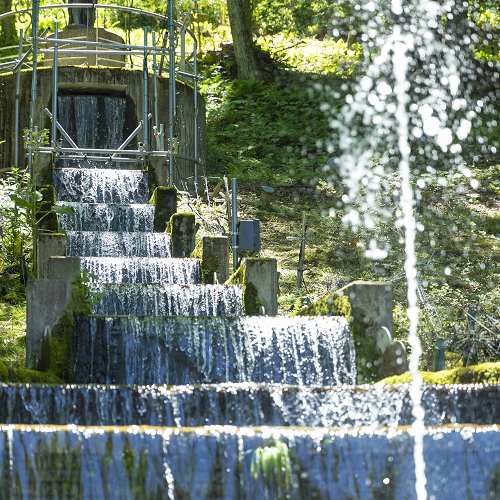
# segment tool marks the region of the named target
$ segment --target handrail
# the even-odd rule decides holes
[[[92,4],[86,3],[73,3],[69,4],[58,4],[40,5],[39,10],[64,9],[111,9],[138,15],[151,17],[168,22],[168,16],[143,9],[131,7],[122,6],[114,4],[102,4],[96,3]],[[31,14],[32,8],[25,8],[0,14],[0,21],[5,18],[19,14]],[[195,39],[196,39],[195,33],[190,29],[184,27],[183,23],[174,20],[174,26],[177,28],[183,29]]]

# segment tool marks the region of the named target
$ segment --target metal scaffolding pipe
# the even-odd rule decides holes
[[[32,75],[31,94],[30,113],[29,126],[31,134],[33,134],[35,127],[35,123],[34,118],[36,113],[37,99],[37,80],[38,46],[38,34],[39,12],[39,0],[33,0],[32,7],[32,38],[33,54]],[[32,141],[33,137],[30,138],[28,165],[30,176],[33,174],[33,145]]]
[[[231,178],[231,205],[232,213],[231,222],[232,228],[231,232],[232,238],[232,244],[233,266],[233,271],[237,270],[239,261],[238,256],[238,220],[237,197],[237,182],[236,178]]]
[[[16,167],[20,167],[19,157],[20,147],[20,97],[21,79],[21,75],[20,66],[14,69],[16,75],[15,84],[15,117],[14,132],[15,136],[14,143],[14,164]],[[22,57],[23,46],[24,38],[24,34],[21,29],[19,36],[18,59],[19,61]]]
[[[148,54],[147,49],[144,49],[143,58],[143,139],[144,147],[146,151],[149,149],[149,115],[148,88]],[[144,46],[147,47],[148,43],[148,27],[144,27],[143,34],[144,32]]]
[[[169,42],[169,113],[168,136],[169,162],[168,176],[170,184],[174,185],[174,153],[173,149],[174,145],[174,131],[175,109],[175,95],[176,91],[175,72],[175,43],[174,20],[174,0],[168,0],[168,20]]]
[[[193,86],[194,86],[193,92],[194,108],[194,134],[193,138],[194,148],[194,183],[195,193],[198,197],[198,161],[199,157],[198,150],[198,136],[199,132],[198,123],[198,81],[195,77]],[[195,39],[194,44],[194,50],[193,71],[196,76],[197,72],[197,42]]]
[[[58,45],[55,43],[53,51],[53,68],[52,81],[53,85],[52,90],[52,145],[56,148],[57,142],[58,104],[58,50]],[[54,27],[54,35],[57,39],[58,35],[58,24],[55,20]]]

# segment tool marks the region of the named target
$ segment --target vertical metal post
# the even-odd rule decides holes
[[[54,42],[53,61],[52,90],[52,128],[51,132],[52,142],[52,147],[56,149],[57,143],[57,132],[58,110],[58,45],[57,41]],[[54,23],[54,37],[56,41],[58,38],[58,24],[56,20]]]
[[[32,68],[32,78],[31,95],[30,112],[29,127],[31,132],[33,132],[35,127],[35,119],[37,104],[37,74],[38,52],[39,5],[39,0],[33,0],[32,7],[32,55],[33,59]],[[31,143],[29,149],[28,166],[31,177],[33,173],[33,148]]]
[[[198,85],[197,62],[197,41],[194,37],[193,62],[193,68],[194,80],[193,89],[194,123],[193,151],[194,161],[194,181],[195,193],[198,197],[198,168],[199,164],[198,145],[198,136],[199,132],[198,127]]]
[[[148,98],[148,48],[147,50],[148,42],[148,27],[144,27],[144,39],[143,72],[143,124],[144,122],[143,131],[143,141],[145,149],[148,150],[149,148],[149,121],[148,117],[149,113]]]
[[[153,82],[153,111],[154,115],[153,117],[153,121],[157,135],[159,132],[159,113],[158,90],[158,67],[156,49],[156,34],[154,31],[152,34],[153,57],[153,73],[154,77]]]
[[[174,19],[174,0],[168,0],[168,20],[169,42],[169,113],[168,136],[169,158],[169,171],[168,173],[170,185],[174,185],[174,154],[173,150],[174,144],[174,130],[175,110],[176,88],[175,53],[175,42]]]
[[[298,295],[301,290],[302,286],[304,273],[305,255],[307,224],[306,214],[304,211],[302,219],[302,227],[301,234],[299,240],[300,240],[299,255],[299,260],[297,272],[297,282],[296,287]]]
[[[20,99],[21,77],[21,70],[23,66],[19,65],[16,71],[15,88],[15,119],[14,132],[15,136],[14,141],[14,164],[16,167],[20,167],[19,161],[20,143]],[[19,38],[18,59],[20,60],[23,54],[24,34],[22,29],[19,34]]]
[[[180,57],[180,69],[181,71],[185,71],[186,67],[186,29],[184,25],[183,25],[181,29],[180,36],[180,50],[181,48]]]
[[[232,229],[231,231],[232,239],[233,271],[234,271],[238,268],[238,219],[237,196],[237,182],[236,178],[232,178],[231,183],[231,204],[232,214],[231,221]]]

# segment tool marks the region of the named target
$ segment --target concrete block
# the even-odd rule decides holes
[[[177,212],[177,189],[174,187],[158,186],[154,191],[150,202],[155,206],[154,219],[154,232],[163,232],[166,230],[168,223],[173,215]]]
[[[385,283],[362,281],[354,281],[336,292],[339,295],[346,295],[349,297],[352,309],[352,315],[354,320],[359,320],[363,325],[367,335],[376,338],[379,330],[386,328],[392,337],[393,326],[392,311],[392,289],[390,285]]]
[[[74,283],[80,276],[81,270],[81,266],[80,257],[74,257],[57,256],[48,258],[47,271],[47,278],[51,279],[62,280],[70,284]]]
[[[403,373],[407,370],[408,366],[406,351],[403,344],[398,341],[393,341],[392,294],[392,289],[390,285],[385,283],[356,281],[349,284],[337,292],[338,295],[347,295],[350,301],[354,340],[357,356],[358,383],[370,382],[377,379],[392,375]]]
[[[255,298],[259,307],[260,311],[247,311],[247,314],[263,314],[272,316],[277,314],[278,310],[277,294],[278,288],[278,282],[277,263],[276,259],[270,258],[245,258],[242,264],[245,270],[245,306],[247,307],[250,298],[249,294],[256,293]]]
[[[65,234],[61,233],[48,233],[38,232],[36,243],[36,271],[37,269],[36,275],[38,279],[49,278],[48,269],[48,261],[50,257],[57,256],[65,256],[67,253],[67,238]]]
[[[55,279],[38,279],[34,280],[30,280],[27,285],[27,316],[26,367],[33,369],[39,369],[42,355],[42,346],[44,338],[61,317],[71,298],[72,290],[72,286],[67,280]]]
[[[221,283],[225,283],[229,277],[229,244],[227,236],[204,236],[202,239],[202,262],[201,262],[203,282],[208,284]],[[215,274],[217,279],[215,281]]]
[[[169,223],[170,229],[172,249],[172,257],[181,258],[185,258],[190,257],[195,247],[195,235],[196,231],[194,214],[190,213],[177,213],[172,216]]]

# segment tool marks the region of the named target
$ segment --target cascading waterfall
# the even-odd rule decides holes
[[[111,149],[118,148],[123,142],[126,136],[126,98],[122,96],[74,94],[72,95],[60,95],[58,99],[58,109],[59,121],[78,146],[82,148],[94,148]]]
[[[171,257],[170,240],[170,235],[162,233],[132,232],[127,233],[115,232],[67,231],[68,243],[68,255],[72,256],[93,257],[162,257],[166,258]]]
[[[130,203],[143,204],[148,203],[149,195],[148,177],[146,172],[139,170],[122,170],[71,168],[62,168],[54,171],[54,181],[56,188],[58,201],[90,203],[126,204]]]
[[[125,258],[121,257],[86,257],[81,259],[81,266],[89,277],[90,281],[98,285],[107,284],[133,283],[150,284],[155,283],[184,284],[195,284],[200,282],[201,275],[200,262],[195,259],[136,257]]]
[[[88,231],[116,231],[139,232],[153,232],[154,208],[152,205],[142,204],[118,205],[77,203],[73,202],[58,202],[58,206],[66,207],[71,209],[68,213],[58,214],[58,219],[61,229],[65,230]]]
[[[238,316],[243,314],[243,300],[241,287],[233,285],[182,285],[138,284],[107,285],[94,288],[100,297],[93,307],[94,314],[111,316],[118,315],[153,316]]]
[[[94,426],[99,425],[137,425],[190,427],[210,425],[259,426],[270,425],[278,426],[339,427],[354,428],[361,427],[387,427],[408,426],[413,421],[410,386],[338,386],[330,387],[243,383],[232,384],[165,386],[127,386],[77,385],[57,386],[0,384],[0,422],[7,424],[68,424]],[[423,391],[422,402],[425,412],[426,425],[466,424],[471,422],[484,425],[494,424],[500,421],[500,390],[499,386],[474,385],[426,386]]]
[[[325,498],[361,498],[369,500],[384,498],[408,498],[408,485],[414,482],[412,438],[405,430],[397,429],[388,434],[385,430],[362,429],[337,431],[321,428],[310,429],[205,427],[200,429],[136,428],[104,428],[0,426],[0,482],[8,498],[80,498],[87,500],[98,498],[163,498],[169,493],[170,498],[211,499],[271,499],[283,496],[294,500],[308,497]],[[425,432],[425,459],[429,465],[429,494],[436,498],[447,500],[459,498],[495,498],[498,473],[495,469],[500,449],[493,438],[499,430],[497,426],[478,428],[464,426],[455,428],[440,427]],[[279,454],[281,462],[260,462],[264,448]],[[287,469],[287,481],[280,480],[280,464]],[[5,439],[8,431],[12,439]]]
[[[307,385],[355,384],[356,374],[353,343],[347,322],[342,318],[333,317],[295,318],[247,317],[225,318],[126,318],[81,318],[77,327],[74,366],[76,382],[90,381],[97,383],[139,384],[146,385],[157,383],[174,384],[245,382],[279,383]]]

